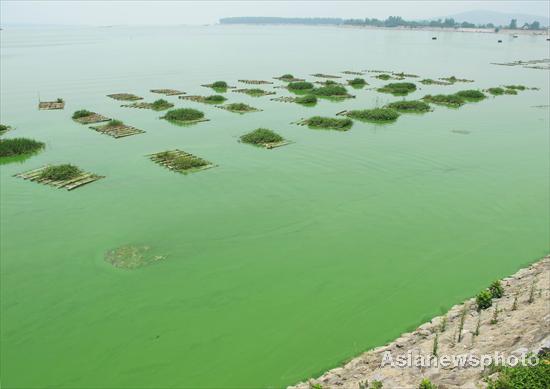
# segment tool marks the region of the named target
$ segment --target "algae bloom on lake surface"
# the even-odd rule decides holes
[[[548,109],[548,78],[547,70],[490,64],[548,57],[545,36],[527,36],[497,45],[494,34],[442,33],[432,42],[433,33],[419,30],[288,26],[200,26],[2,27],[0,113],[9,130],[1,134],[0,149],[31,156],[1,158],[0,191],[0,365],[2,388],[122,389],[127,388],[281,388],[320,374],[365,351],[383,345],[482,290],[549,251]],[[37,93],[52,100],[62,95],[65,109],[37,110]],[[342,70],[386,69],[387,82],[367,72],[350,76]],[[233,91],[244,86],[277,94],[258,98]],[[348,80],[357,76],[371,84],[355,90]],[[165,110],[135,109],[155,103]],[[337,77],[332,84],[312,74]],[[458,348],[472,344],[467,332]],[[496,299],[484,316],[490,321]],[[453,334],[440,334],[441,345]],[[486,90],[501,87],[500,96]],[[411,79],[415,86],[401,89]]]

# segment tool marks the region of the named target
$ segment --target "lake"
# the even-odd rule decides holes
[[[162,388],[283,387],[326,370],[366,350],[390,340],[549,252],[549,71],[490,64],[494,63],[547,58],[549,45],[544,36],[512,36],[494,34],[414,32],[328,27],[274,26],[93,27],[4,28],[1,33],[1,122],[16,127],[4,137],[26,136],[47,143],[44,151],[30,158],[1,166],[1,365],[3,386],[13,388]],[[314,115],[332,116],[346,109],[374,108],[402,98],[368,89],[386,84],[369,73],[364,76],[371,85],[361,90],[348,89],[356,98],[337,102],[322,100],[314,107],[270,101],[269,96],[256,98],[228,91],[229,102],[245,102],[264,111],[240,115],[203,104],[167,97],[178,107],[200,108],[210,121],[183,128],[159,119],[161,112],[125,108],[105,95],[129,91],[149,101],[161,97],[148,91],[157,88],[181,89],[192,95],[214,93],[199,85],[219,80],[244,88],[239,79],[272,80],[278,95],[289,95],[273,77],[288,73],[310,80],[313,73],[337,74],[368,69],[402,71],[433,79],[452,75],[476,81],[448,86],[422,86],[407,98],[517,83],[541,89],[488,98],[456,110],[434,105],[434,111],[423,115],[403,114],[395,123],[383,125],[355,122],[350,132],[313,130],[290,123]],[[106,178],[69,192],[23,180],[12,175],[51,163],[72,163]],[[189,175],[176,174],[151,162],[145,155],[178,147],[215,163],[218,167]],[[102,135],[70,120],[73,112],[85,108],[123,121],[147,133],[119,139]],[[135,270],[117,269],[104,260],[105,252],[123,245],[146,245],[166,260]],[[240,135],[259,127],[271,128],[294,143],[270,151],[237,142]],[[38,111],[37,101],[59,98],[66,99],[64,111]]]

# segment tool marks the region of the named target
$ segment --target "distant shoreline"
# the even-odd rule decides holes
[[[356,29],[379,30],[402,31],[415,31],[448,32],[475,33],[500,34],[501,35],[515,35],[550,36],[550,29],[546,30],[533,30],[511,29],[501,29],[497,31],[493,28],[464,28],[460,27],[456,28],[452,27],[409,27],[405,26],[391,27],[363,26],[355,25],[317,24],[278,23],[218,23],[217,26],[282,26],[325,27],[345,28]]]

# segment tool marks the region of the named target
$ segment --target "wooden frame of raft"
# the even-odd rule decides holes
[[[111,126],[107,125],[97,126],[91,126],[90,128],[94,130],[103,134],[108,135],[115,138],[120,138],[124,137],[138,134],[145,133],[145,131],[138,129],[134,127],[123,124],[121,125]]]
[[[14,177],[23,178],[23,179],[42,184],[52,186],[59,189],[66,189],[70,191],[103,178],[105,176],[100,176],[93,173],[86,172],[82,172],[76,177],[65,180],[53,180],[45,179],[40,177],[42,173],[50,165],[46,165],[37,169],[31,170],[26,172],[15,174]]]

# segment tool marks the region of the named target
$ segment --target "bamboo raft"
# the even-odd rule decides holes
[[[293,103],[296,101],[296,97],[286,96],[280,96],[282,97],[272,98],[271,97],[270,101],[274,101],[288,103]]]
[[[270,81],[258,80],[239,80],[237,81],[242,83],[256,85],[267,84],[272,84],[274,83]]]
[[[178,149],[174,149],[176,150],[171,150],[147,155],[149,159],[158,164],[168,169],[176,172],[181,173],[187,174],[188,173],[201,171],[215,167],[216,165],[208,161],[194,155]],[[179,157],[188,157],[201,160],[207,164],[199,167],[195,167],[187,169],[179,169],[173,165],[173,161]],[[169,153],[169,158],[166,158],[166,153]]]
[[[159,109],[155,109],[153,103],[141,102],[134,102],[136,103],[128,104],[124,104],[120,106],[123,107],[129,108],[144,109],[151,109],[156,111],[160,111],[168,109],[173,107],[175,105],[170,103],[166,105]]]
[[[116,100],[127,101],[132,101],[144,99],[141,97],[137,96],[133,94],[127,93],[115,93],[117,94],[112,94],[106,95],[109,97]]]
[[[191,95],[187,96],[179,96],[178,98],[180,99],[187,100],[195,102],[204,103],[208,103],[206,102],[206,98],[205,96],[195,95]]]
[[[474,82],[474,80],[464,79],[447,77],[443,77],[438,79],[452,84],[453,84],[457,82],[468,83]]]
[[[257,92],[253,89],[236,89],[232,91],[238,93],[242,93],[255,97],[260,97],[268,95],[274,95],[277,93],[273,92],[262,90],[262,93],[254,93]]]
[[[43,102],[39,102],[39,104],[38,108],[41,110],[53,110],[64,109],[65,103],[64,101],[45,101]]]
[[[215,105],[215,107],[226,110],[230,112],[242,114],[246,113],[259,112],[263,111],[263,110],[252,107],[248,107],[251,109],[245,110],[237,110],[231,109],[226,105]]]
[[[288,145],[292,143],[291,141],[283,140],[279,142],[269,142],[256,144],[252,144],[253,146],[262,147],[263,147],[267,149],[272,149]]]
[[[326,78],[333,79],[342,78],[339,76],[331,75],[327,74],[317,73],[316,74],[312,74],[311,76],[321,78]]]
[[[101,176],[91,173],[83,172],[77,176],[77,177],[65,180],[60,180],[58,181],[41,178],[41,175],[44,170],[50,166],[46,165],[37,169],[13,175],[16,177],[46,185],[49,185],[59,189],[66,189],[70,191],[105,177]]]
[[[181,95],[185,94],[185,92],[173,89],[152,89],[149,91],[153,93],[162,94],[168,96]]]
[[[305,81],[305,79],[297,78],[293,77],[293,78],[274,77],[273,77],[274,79],[286,82],[298,82]]]
[[[129,126],[123,124],[121,125],[111,126],[107,125],[97,126],[91,126],[90,128],[94,130],[103,134],[108,135],[115,138],[120,138],[138,134],[145,133],[145,131]]]
[[[94,113],[90,114],[90,115],[74,119],[77,122],[81,124],[90,124],[108,121],[110,121],[110,118],[108,118],[100,114]]]
[[[201,84],[202,87],[204,87],[216,89],[234,89],[238,88],[236,86],[218,87],[213,86],[213,84]]]
[[[343,74],[352,75],[364,75],[365,73],[366,72],[362,72],[352,71],[347,70],[342,72]]]
[[[453,83],[444,81],[429,79],[425,79],[418,82],[422,83],[420,84],[427,85],[453,85],[451,84]]]

